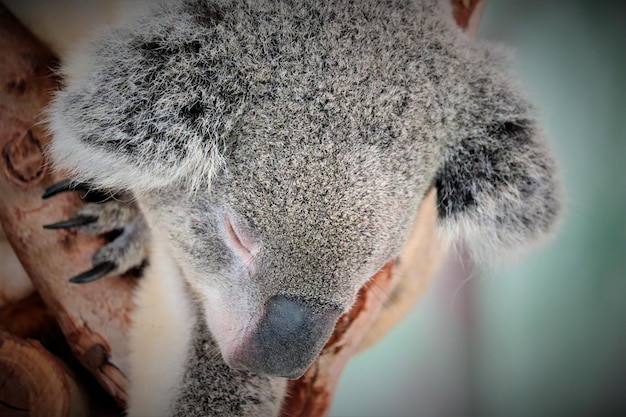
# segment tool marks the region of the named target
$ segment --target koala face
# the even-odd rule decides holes
[[[209,193],[159,190],[139,195],[142,208],[156,229],[166,230],[182,270],[205,310],[210,329],[216,338],[227,363],[258,373],[296,378],[302,374],[317,355],[330,335],[339,316],[351,307],[361,286],[399,252],[408,232],[421,196],[416,193],[419,187],[406,187],[410,192],[398,194],[398,184],[408,181],[401,172],[388,169],[393,153],[356,143],[349,150],[332,142],[312,144],[307,136],[294,142],[293,137],[286,137],[269,146],[244,137],[224,158],[223,168],[216,174]]]
[[[265,1],[231,2],[192,0],[157,4],[136,19],[103,31],[65,61],[66,88],[58,93],[50,110],[52,130],[57,134],[50,150],[53,159],[80,179],[106,187],[129,189],[135,194],[151,226],[167,240],[187,282],[206,312],[207,323],[228,365],[258,373],[294,377],[300,376],[320,351],[340,314],[350,309],[359,288],[403,247],[420,201],[430,187],[437,186],[441,229],[468,240],[475,253],[502,253],[533,242],[551,229],[560,207],[553,162],[533,119],[532,109],[506,71],[502,54],[490,46],[473,43],[456,27],[449,10],[436,0],[377,2]]]

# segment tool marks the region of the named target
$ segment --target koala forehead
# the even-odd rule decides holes
[[[277,254],[267,265],[296,275],[315,255],[320,261],[309,272],[323,271],[323,261],[337,265],[354,255],[348,268],[381,255],[375,251],[400,246],[419,201],[430,185],[437,185],[440,219],[450,234],[472,236],[475,247],[488,248],[519,246],[546,232],[558,210],[553,162],[534,120],[532,107],[508,75],[506,57],[497,46],[470,41],[455,24],[446,0],[337,0],[163,0],[132,19],[98,33],[64,62],[66,85],[50,106],[50,125],[55,134],[50,155],[80,181],[134,192],[150,217],[161,218],[187,256],[207,267],[228,264],[228,251],[219,242],[220,207]],[[327,240],[313,237],[321,231]]]
[[[262,149],[247,149],[241,161],[237,152],[231,158],[226,159],[224,172],[217,175],[212,188],[213,199],[238,221],[242,227],[247,227],[252,236],[258,238],[265,252],[272,255],[268,261],[282,263],[282,269],[288,269],[286,265],[309,265],[321,271],[323,266],[348,272],[355,260],[376,261],[389,259],[397,248],[395,243],[405,227],[407,219],[412,220],[418,199],[416,193],[419,188],[410,185],[401,173],[385,167],[379,150],[363,145],[346,149],[331,142],[321,145],[300,144],[294,145],[276,143]]]
[[[342,143],[346,150],[363,143],[387,148],[388,164],[394,163],[408,175],[430,177],[434,169],[429,159],[450,134],[444,119],[456,111],[461,81],[456,74],[468,62],[456,55],[460,31],[434,0],[381,2],[365,0],[357,2],[285,1],[214,1],[190,0],[182,2],[165,2],[137,21],[100,35],[83,49],[89,56],[88,64],[69,60],[70,73],[81,73],[56,97],[67,121],[61,129],[79,137],[88,146],[104,149],[103,158],[108,166],[131,167],[121,174],[94,174],[96,180],[116,182],[136,190],[175,180],[198,182],[198,177],[211,177],[222,154],[234,146],[290,140],[314,144],[329,140]],[[59,157],[72,164],[72,154]]]

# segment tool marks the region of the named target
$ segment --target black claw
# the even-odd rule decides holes
[[[95,189],[91,189],[82,193],[80,197],[84,200],[93,203],[104,203],[109,201],[115,198],[115,194],[111,193],[112,192],[103,191]]]
[[[118,266],[113,262],[108,261],[99,264],[87,271],[81,273],[71,278],[69,282],[73,283],[82,284],[91,282],[101,278],[113,271]]]
[[[43,200],[51,197],[62,192],[72,191],[85,189],[86,185],[85,184],[77,183],[69,179],[65,179],[47,188],[42,196]]]
[[[113,193],[96,189],[86,183],[76,182],[70,179],[65,179],[47,188],[42,196],[43,199],[47,199],[60,193],[74,191],[82,191],[81,195],[81,199],[95,203],[104,203],[116,197]]]
[[[73,227],[81,226],[89,224],[96,222],[98,218],[95,216],[90,216],[84,215],[86,216],[78,216],[68,220],[46,225],[43,226],[44,229],[56,230],[57,229],[65,229]]]

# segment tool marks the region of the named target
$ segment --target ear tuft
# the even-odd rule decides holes
[[[64,57],[63,72],[65,88],[57,92],[47,111],[48,125],[55,138],[47,151],[57,167],[67,170],[75,179],[108,189],[127,189],[138,192],[167,187],[180,187],[191,190],[208,189],[217,172],[221,169],[223,145],[235,117],[243,106],[244,96],[242,89],[227,82],[222,86],[216,86],[217,73],[225,71],[220,59],[212,58],[215,25],[221,20],[221,11],[203,2],[166,2],[124,5],[125,18],[95,32]],[[222,75],[222,79],[229,80],[230,75]],[[143,6],[150,8],[141,13]]]
[[[510,255],[549,235],[554,228],[561,210],[560,187],[555,177],[555,163],[537,128],[527,119],[508,121],[493,125],[474,137],[464,139],[446,149],[444,156],[444,162],[435,179],[435,185],[438,191],[438,209],[441,226],[450,237],[466,241],[473,255],[480,260],[493,259],[493,255]]]

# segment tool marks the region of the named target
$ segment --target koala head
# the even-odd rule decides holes
[[[55,161],[81,179],[103,187],[132,190],[154,231],[167,240],[185,278],[205,311],[207,322],[227,364],[257,373],[295,378],[302,374],[324,346],[339,316],[352,306],[359,288],[402,249],[422,198],[431,187],[437,187],[440,226],[448,235],[465,239],[476,254],[507,253],[535,241],[551,230],[560,208],[553,161],[534,119],[532,108],[507,72],[505,55],[494,46],[471,41],[456,26],[447,7],[437,0],[359,1],[253,1],[190,0],[153,5],[143,14],[100,32],[65,60],[65,88],[57,94],[49,112],[55,138],[49,152]]]

